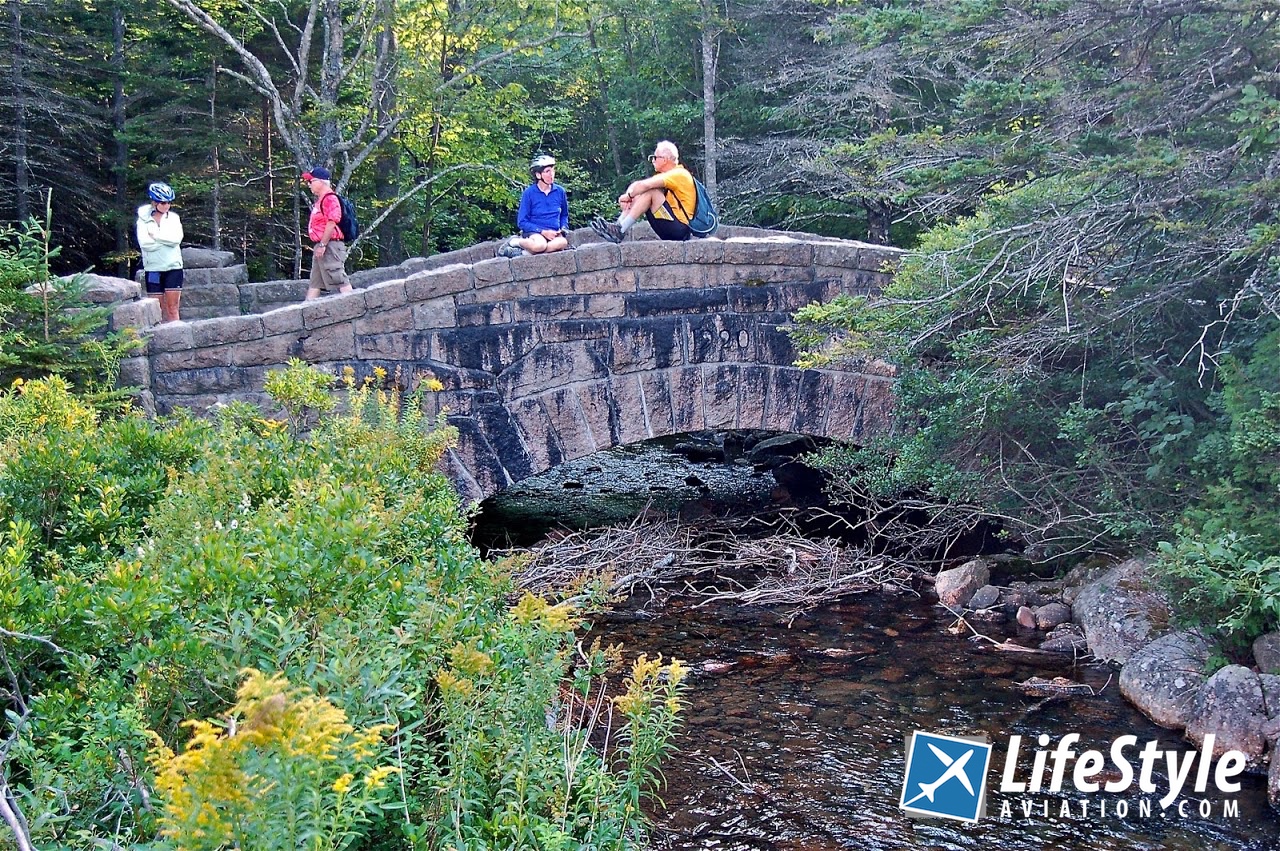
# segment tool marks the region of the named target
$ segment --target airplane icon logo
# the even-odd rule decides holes
[[[915,731],[908,741],[908,753],[900,806],[910,815],[948,818],[973,823],[977,821],[985,806],[986,778],[992,748],[988,742],[919,731]]]

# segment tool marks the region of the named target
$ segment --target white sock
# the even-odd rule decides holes
[[[617,223],[621,232],[626,233],[629,229],[632,226],[636,223],[637,219],[631,217],[626,215],[621,215]]]

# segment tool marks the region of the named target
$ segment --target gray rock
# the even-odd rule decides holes
[[[1078,626],[1072,623],[1062,623],[1051,630],[1040,646],[1040,650],[1076,654],[1084,654],[1088,652],[1088,645],[1082,632]]]
[[[207,248],[191,247],[183,247],[181,251],[184,269],[202,269],[223,268],[234,265],[237,261],[234,253],[227,251],[219,251]]]
[[[1260,672],[1264,674],[1280,674],[1280,632],[1273,632],[1259,636],[1253,643],[1252,647],[1254,659]]]
[[[1049,630],[1060,625],[1071,621],[1071,610],[1069,606],[1058,602],[1052,602],[1035,609],[1036,628],[1043,630]]]
[[[1111,562],[1086,561],[1073,567],[1061,580],[1061,600],[1068,605],[1073,604],[1076,597],[1083,588],[1099,579],[1116,566]]]
[[[128,279],[87,273],[80,276],[81,283],[85,286],[84,295],[85,300],[92,304],[110,304],[123,301],[130,301],[138,299],[141,293],[138,283]]]
[[[998,587],[988,584],[978,589],[970,600],[968,606],[973,609],[984,609],[996,605],[1000,600],[1001,593]]]
[[[1208,679],[1207,666],[1209,657],[1217,651],[1217,647],[1200,633],[1193,631],[1179,631],[1166,634],[1131,654],[1121,671],[1119,685],[1122,694],[1156,724],[1173,729],[1183,729],[1194,716],[1201,688]]]
[[[1280,758],[1274,758],[1275,751],[1273,749],[1273,756],[1268,773],[1267,788],[1267,798],[1270,805],[1274,808],[1280,809]]]
[[[755,444],[747,454],[748,460],[753,464],[773,467],[790,461],[799,456],[817,450],[817,442],[812,438],[804,435],[786,434],[765,439]]]
[[[1259,676],[1247,667],[1231,664],[1217,671],[1199,690],[1186,730],[1187,738],[1201,746],[1209,734],[1215,735],[1213,754],[1217,756],[1229,750],[1238,750],[1246,756],[1248,769],[1257,771],[1262,766],[1267,743],[1261,727],[1267,718]]]
[[[990,575],[989,567],[980,559],[974,559],[958,567],[942,571],[935,578],[935,590],[942,604],[952,608],[958,608],[966,606],[979,588],[989,583]]]
[[[1262,690],[1264,706],[1268,718],[1280,720],[1280,675],[1270,674],[1259,674],[1259,680]]]
[[[1155,587],[1146,574],[1146,563],[1142,558],[1127,560],[1081,588],[1072,605],[1073,619],[1082,627],[1092,654],[1101,660],[1125,663],[1137,649],[1146,645],[1168,629],[1170,614],[1167,596]]]
[[[1018,624],[1027,629],[1036,629],[1036,623],[1035,612],[1029,607],[1024,605],[1018,608],[1015,616]]]

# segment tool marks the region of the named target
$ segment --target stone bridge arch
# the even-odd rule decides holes
[[[765,429],[859,442],[891,426],[893,369],[881,363],[850,370],[803,370],[793,366],[796,353],[783,327],[797,308],[844,293],[873,294],[885,283],[900,252],[883,246],[747,229],[728,229],[728,238],[674,243],[641,238],[613,246],[576,232],[576,249],[545,256],[492,258],[492,244],[434,258],[418,271],[378,281],[354,292],[262,313],[159,326],[151,333],[146,354],[127,365],[126,379],[144,386],[162,412],[181,405],[198,411],[236,399],[266,404],[262,388],[266,373],[293,357],[340,372],[350,366],[362,377],[379,367],[417,381],[436,377],[446,389],[429,396],[461,433],[459,445],[448,457],[448,472],[464,497],[480,500],[565,461],[628,443],[704,429]]]

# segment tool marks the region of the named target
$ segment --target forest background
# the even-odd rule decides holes
[[[507,233],[531,154],[554,153],[577,226],[608,209],[658,138],[672,138],[718,198],[727,221],[892,243],[910,249],[890,287],[873,301],[845,298],[801,311],[795,331],[807,364],[876,356],[898,364],[900,428],[880,444],[825,453],[837,498],[884,509],[875,519],[884,540],[902,547],[923,527],[927,546],[989,523],[1041,567],[1091,552],[1152,549],[1186,616],[1245,642],[1280,625],[1280,225],[1280,0],[1035,2],[523,2],[505,5],[389,0],[79,2],[6,0],[0,25],[0,220],[40,219],[52,190],[52,240],[37,227],[0,250],[0,379],[68,372],[55,360],[25,360],[42,315],[20,299],[30,268],[47,277],[48,254],[23,255],[22,246],[61,244],[60,270],[130,271],[133,208],[152,179],[175,185],[190,242],[236,250],[259,279],[297,276],[304,265],[299,232],[307,202],[296,176],[314,163],[330,163],[369,229],[356,262],[380,266]],[[277,528],[279,507],[308,497],[280,472],[296,451],[316,460],[315,479],[339,494],[348,486],[308,448],[242,410],[213,437],[191,423],[160,432],[130,416],[108,426],[122,435],[102,440],[84,424],[98,419],[67,400],[61,427],[22,386],[5,392],[0,498],[8,522],[0,557],[6,635],[0,649],[21,648],[12,690],[52,688],[26,739],[6,738],[3,753],[31,741],[27,773],[85,777],[85,799],[105,802],[91,813],[32,795],[24,809],[45,814],[48,831],[101,831],[135,809],[147,730],[163,729],[174,746],[181,719],[205,717],[233,700],[231,658],[196,651],[181,665],[139,636],[195,636],[189,622],[216,622],[227,649],[239,642],[239,621],[203,606],[217,578],[156,610],[145,582],[193,576],[187,543],[150,549],[180,518],[263,513],[253,535]],[[490,804],[444,813],[431,787],[400,793],[410,833],[427,824],[436,838],[474,829],[487,836],[604,832],[621,846],[633,836],[643,770],[633,769],[615,820],[570,819],[561,799],[538,802],[539,820],[493,820]],[[448,521],[421,553],[399,536],[379,537],[377,556],[400,566],[454,552],[468,576],[486,573],[462,542],[463,521],[443,481],[430,481],[425,522]],[[489,675],[490,665],[449,636],[450,650],[387,664],[452,693],[458,672]],[[124,762],[103,718],[80,718],[76,748],[64,745],[69,717],[110,701],[134,708]],[[410,472],[395,459],[350,457],[353,479],[386,469],[372,506],[431,465]],[[206,566],[238,572],[243,561],[218,528]],[[511,625],[491,595],[458,591],[482,606],[496,643]],[[280,583],[310,608],[316,587],[281,560]],[[225,442],[246,442],[250,472],[213,465]],[[531,730],[555,682],[544,681],[519,704]],[[305,652],[275,668],[312,683],[316,668]],[[70,650],[113,666],[111,678],[70,664]],[[78,458],[74,483],[63,454],[87,445],[105,459]],[[366,428],[338,420],[334,449]],[[376,617],[400,611],[406,580]],[[529,618],[556,634],[563,623],[531,610]],[[261,668],[285,645],[263,638]],[[259,437],[275,459],[258,475]],[[76,603],[84,583],[102,607]],[[219,505],[192,509],[195,492]],[[241,485],[262,480],[261,501]],[[432,598],[438,577],[413,592]],[[137,694],[147,676],[165,687]],[[259,582],[241,583],[256,606]],[[322,788],[346,795],[341,776]],[[373,411],[388,430],[401,420]],[[87,702],[85,688],[112,690]]]

